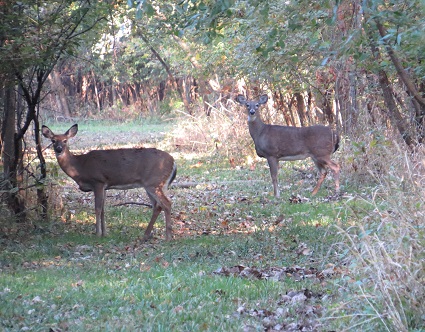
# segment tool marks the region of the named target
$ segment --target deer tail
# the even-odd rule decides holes
[[[333,137],[334,147],[333,153],[337,151],[339,147],[340,143],[340,138],[337,132],[335,131],[332,132]]]
[[[167,182],[167,187],[173,182],[176,176],[177,172],[177,167],[175,161],[173,164],[173,168],[169,178]]]

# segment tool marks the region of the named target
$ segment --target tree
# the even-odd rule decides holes
[[[37,156],[40,163],[40,174],[32,174],[37,191],[38,202],[41,207],[41,216],[45,218],[47,211],[47,198],[42,185],[46,177],[45,161],[41,149],[40,138],[39,111],[37,107],[42,98],[43,86],[54,67],[65,55],[72,53],[84,33],[91,30],[103,16],[100,6],[94,6],[89,0],[65,1],[51,1],[47,3],[41,3],[30,1],[15,2],[6,4],[2,2],[1,48],[0,71],[7,79],[3,87],[6,102],[3,114],[4,131],[2,131],[4,150],[3,158],[4,166],[4,182],[9,190],[9,206],[19,219],[25,219],[25,202],[19,192],[23,190],[23,182],[24,166],[23,159],[25,151],[24,138],[31,124],[34,124],[34,133]],[[20,103],[21,97],[26,105],[25,111],[13,106],[10,101],[16,98],[12,90],[17,85],[18,87],[16,97]]]
[[[193,76],[197,86],[197,94],[201,97],[204,110],[208,115],[210,102],[208,95],[215,89],[209,82],[210,78],[223,72],[229,67],[224,63],[223,51],[224,47],[218,46],[216,37],[223,36],[218,32],[226,26],[222,24],[224,18],[231,18],[234,1],[230,0],[224,0],[200,2],[185,0],[177,3],[174,1],[137,0],[128,2],[132,7],[134,3],[136,26],[143,22],[143,39],[148,45],[153,40],[162,45],[173,45],[177,50],[176,55],[170,62],[175,61],[169,66],[163,62],[164,67],[170,77],[183,76]],[[187,110],[191,113],[188,97],[189,93],[182,91],[179,86],[175,86]],[[153,54],[158,53],[152,49]],[[231,46],[228,51],[232,50]]]

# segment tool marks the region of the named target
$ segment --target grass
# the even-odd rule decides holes
[[[79,131],[75,139],[73,139],[72,146],[74,150],[87,149],[100,149],[117,147],[118,148],[134,146],[143,144],[144,146],[153,145],[157,146],[161,142],[168,131],[172,129],[173,123],[170,121],[161,121],[153,119],[141,119],[140,122],[126,122],[118,123],[111,121],[85,121],[78,123]],[[57,134],[61,134],[70,128],[73,123],[60,123],[48,122],[43,124],[51,128]]]
[[[233,277],[215,276],[212,272],[223,266],[230,266],[242,264],[262,266],[294,264],[291,248],[284,248],[284,241],[280,234],[267,231],[258,231],[247,235],[206,235],[177,240],[170,243],[157,242],[143,245],[136,242],[117,243],[113,234],[109,239],[99,240],[93,236],[81,234],[79,238],[65,236],[54,238],[40,238],[37,246],[34,238],[32,248],[25,249],[20,246],[19,256],[24,256],[25,260],[16,260],[3,269],[1,284],[1,301],[7,305],[1,307],[2,328],[9,330],[57,328],[71,331],[88,330],[94,331],[119,330],[131,331],[139,329],[156,331],[169,330],[238,330],[248,323],[261,328],[261,320],[236,314],[236,309],[242,305],[254,308],[267,308],[289,289],[299,289],[315,287],[311,282],[294,282],[290,279],[285,283],[260,280],[254,281]],[[2,253],[3,259],[12,253],[7,251]]]
[[[109,236],[101,239],[94,235],[94,206],[92,194],[82,193],[57,167],[51,151],[46,151],[49,172],[52,213],[49,223],[34,221],[29,224],[15,224],[1,219],[4,234],[0,239],[0,330],[9,331],[193,331],[219,331],[308,330],[312,331],[351,330],[403,330],[400,326],[411,326],[413,331],[420,331],[423,292],[420,288],[422,257],[410,246],[423,244],[423,227],[420,222],[422,202],[409,186],[411,206],[407,205],[401,185],[393,182],[388,186],[378,181],[360,191],[353,185],[343,187],[344,195],[336,200],[332,195],[334,183],[327,179],[316,198],[310,195],[316,179],[305,175],[314,172],[310,162],[282,163],[279,176],[282,198],[274,199],[268,170],[263,159],[254,166],[242,163],[235,165],[219,152],[195,153],[183,149],[177,150],[168,144],[164,126],[157,123],[146,124],[96,125],[83,123],[70,148],[75,151],[85,151],[93,148],[129,145],[155,145],[172,152],[179,166],[176,184],[169,189],[173,203],[174,241],[165,242],[163,217],[156,222],[154,239],[147,243],[140,241],[151,214],[150,208],[122,203],[148,201],[143,190],[109,191],[107,200],[106,220]],[[383,242],[395,229],[403,226],[403,238],[397,243],[393,234],[389,245]],[[413,292],[419,303],[415,303],[408,295],[407,289]],[[52,126],[53,131],[66,130],[69,126]],[[396,313],[404,313],[400,324],[396,323]],[[402,297],[390,305],[384,299]],[[177,184],[192,181],[192,186],[185,188]],[[404,260],[409,249],[412,254],[410,263]],[[388,187],[395,189],[390,194],[381,190]],[[391,273],[402,281],[404,285],[391,278]],[[284,272],[278,277],[272,273],[276,270]],[[393,287],[377,287],[387,285],[390,280]],[[306,172],[293,171],[294,166]],[[243,272],[222,273],[227,270]]]

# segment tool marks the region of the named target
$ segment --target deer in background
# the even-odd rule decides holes
[[[82,155],[75,155],[70,152],[68,146],[68,140],[76,135],[79,125],[75,124],[62,135],[56,135],[46,126],[42,126],[42,135],[51,140],[57,160],[62,170],[78,184],[80,189],[85,192],[93,191],[95,200],[96,234],[100,236],[106,236],[106,227],[104,217],[104,206],[107,189],[118,189],[122,190],[144,187],[153,207],[152,216],[144,235],[144,240],[150,239],[155,221],[162,210],[164,210],[166,227],[166,240],[171,240],[172,236],[171,211],[171,202],[163,192],[174,179],[176,175],[176,165],[172,156],[166,152],[152,148],[140,148],[105,150],[94,150]]]
[[[308,127],[294,127],[275,125],[271,125],[263,123],[258,112],[260,105],[267,103],[268,99],[268,95],[263,95],[257,100],[249,101],[242,95],[237,95],[237,101],[245,106],[248,114],[248,125],[250,134],[254,142],[256,151],[259,157],[266,158],[268,162],[274,190],[275,197],[280,197],[277,178],[279,161],[303,160],[309,157],[313,160],[320,173],[319,179],[312,193],[314,196],[318,191],[327,174],[327,167],[333,172],[335,182],[336,192],[339,193],[339,178],[340,166],[335,162],[331,160],[331,155],[339,148],[339,137],[335,131],[328,127],[321,125],[316,125]]]

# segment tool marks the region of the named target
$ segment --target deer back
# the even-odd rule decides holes
[[[81,190],[88,191],[92,191],[96,184],[104,184],[105,189],[128,189],[142,187],[155,187],[168,185],[175,171],[175,165],[173,157],[166,152],[152,148],[143,148],[139,149],[95,150],[83,155],[73,155],[67,160],[58,160],[61,167],[65,172],[77,182]]]
[[[336,139],[332,129],[328,127],[320,125],[316,125],[308,127],[294,127],[274,125],[264,125],[260,133],[250,133],[254,141],[257,153],[261,157],[273,156],[281,160],[298,160],[310,157],[314,158],[324,156],[328,156],[333,153],[335,149]]]

